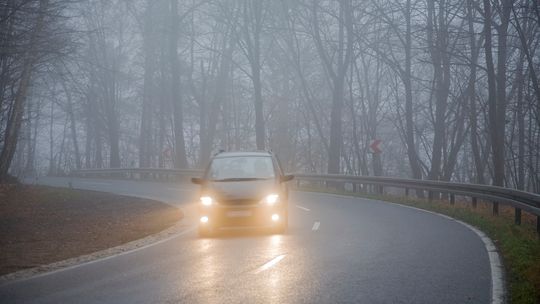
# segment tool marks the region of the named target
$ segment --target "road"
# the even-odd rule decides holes
[[[137,251],[37,277],[0,285],[0,303],[346,303],[491,303],[491,279],[489,258],[484,243],[472,230],[450,219],[417,210],[379,201],[326,194],[292,192],[290,200],[289,231],[284,235],[275,235],[258,231],[238,231],[226,233],[213,238],[198,238],[195,228],[197,218],[188,216],[185,220],[189,228],[175,238]],[[193,210],[196,188],[190,185],[94,179],[77,179],[72,181],[73,187],[158,199],[188,210]],[[48,178],[39,181],[48,185],[65,186],[69,180]]]

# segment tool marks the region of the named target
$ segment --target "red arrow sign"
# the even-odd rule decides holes
[[[379,146],[380,145],[382,141],[378,139],[376,139],[371,142],[370,146],[369,146],[373,154],[374,153],[381,153],[382,151]]]

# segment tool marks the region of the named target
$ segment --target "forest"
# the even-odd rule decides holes
[[[278,0],[4,0],[0,2],[0,182],[13,176],[66,175],[72,170],[88,168],[203,168],[213,154],[220,150],[271,150],[277,154],[287,171],[361,175],[375,175],[496,185],[540,193],[540,1],[533,0]],[[381,154],[369,148],[373,140],[381,140]]]

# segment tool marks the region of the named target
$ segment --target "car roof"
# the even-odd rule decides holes
[[[272,157],[271,153],[262,151],[237,151],[235,152],[222,152],[214,156],[214,158],[237,157],[254,156]]]

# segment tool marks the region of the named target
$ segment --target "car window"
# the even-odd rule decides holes
[[[259,156],[247,156],[245,157],[229,157],[217,158],[212,161],[208,173],[208,178],[213,180],[255,178],[260,179],[258,178],[264,179],[276,177],[271,157]]]

